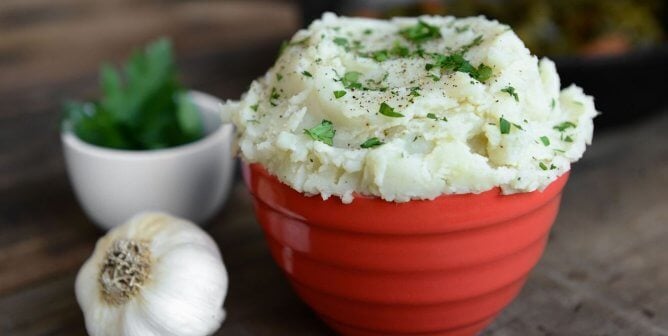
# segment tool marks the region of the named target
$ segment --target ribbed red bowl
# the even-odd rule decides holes
[[[286,274],[298,294],[330,326],[344,335],[474,335],[482,330],[518,293],[544,250],[549,230],[557,214],[562,190],[569,174],[562,176],[541,192],[504,195],[497,189],[478,194],[444,195],[432,201],[388,202],[378,198],[358,197],[350,204],[343,204],[336,196],[324,201],[319,196],[308,197],[281,183],[260,165],[252,164],[243,166],[244,178],[254,198],[255,212],[267,238],[273,257]]]

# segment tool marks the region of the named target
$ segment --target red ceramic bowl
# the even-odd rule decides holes
[[[318,196],[308,197],[283,184],[257,163],[243,166],[244,178],[254,198],[255,212],[268,240],[273,257],[286,274],[298,294],[328,324],[343,335],[450,335],[476,335],[518,294],[530,271],[540,258],[545,246],[550,228],[557,214],[562,190],[569,175],[563,175],[541,192],[501,195],[498,188],[479,194],[444,195],[432,201],[386,202],[379,198],[358,197],[350,204],[343,204],[336,196],[324,201]]]

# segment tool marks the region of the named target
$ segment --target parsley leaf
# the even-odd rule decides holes
[[[312,77],[312,74],[309,72],[305,70],[305,71],[302,72],[302,76],[303,75],[307,77]]]
[[[406,57],[410,55],[410,52],[408,47],[401,45],[399,41],[395,41],[394,46],[390,49],[390,53],[395,56],[400,57]]]
[[[491,77],[492,73],[492,68],[484,64],[480,64],[478,68],[477,68],[471,73],[470,74],[471,77],[483,83],[489,79]]]
[[[383,144],[385,144],[376,137],[373,137],[368,139],[359,146],[362,148],[370,148],[379,146]]]
[[[272,87],[272,89],[270,95],[270,105],[273,106],[277,106],[277,103],[274,101],[279,98],[280,98],[280,94],[277,91],[275,87]]]
[[[338,91],[333,91],[334,97],[337,99],[342,97],[345,96],[347,92],[344,90],[336,90]]]
[[[550,141],[548,137],[546,136],[541,136],[540,138],[541,142],[545,145],[543,146],[548,146],[550,145]]]
[[[541,163],[540,161],[539,166],[542,170],[548,170],[548,167],[542,162]]]
[[[376,51],[371,54],[372,58],[378,62],[382,62],[388,59],[388,54],[387,50],[378,50],[380,51]]]
[[[473,47],[480,45],[483,41],[482,35],[479,35],[471,42],[465,45],[460,49],[460,53],[464,54],[470,50]]]
[[[343,77],[340,79],[344,87],[350,89],[362,89],[362,85],[359,81],[359,78],[362,74],[359,72],[354,71],[350,71],[345,73]]]
[[[552,127],[559,132],[564,132],[566,129],[571,128],[575,128],[577,125],[571,122],[567,121],[566,121]]]
[[[469,73],[468,74],[473,78],[481,82],[484,82],[490,78],[493,70],[488,66],[484,64],[480,64],[478,68],[474,67],[469,61],[465,59],[461,53],[455,53],[450,55],[444,55],[436,54],[436,62],[435,66],[438,66],[446,70]]]
[[[313,127],[309,129],[304,129],[304,133],[309,136],[314,140],[319,141],[331,146],[333,145],[333,139],[335,135],[336,131],[334,130],[332,122],[327,120],[322,120],[320,124]]]
[[[426,117],[434,120],[438,120],[438,117],[433,113],[429,113],[425,116],[428,116]]]
[[[393,118],[400,117],[404,117],[404,115],[393,110],[395,109],[384,102],[380,104],[379,113],[382,113],[380,114],[390,117],[395,117]]]
[[[250,107],[253,111],[257,112],[258,106],[259,108],[259,103],[257,103],[250,106]]]
[[[501,89],[501,92],[505,92],[512,96],[517,102],[519,102],[519,98],[517,92],[516,94],[515,88],[511,86],[504,87],[506,88]]]
[[[499,125],[501,134],[509,134],[510,132],[511,127],[511,123],[507,120],[505,118],[501,117],[499,120]]]
[[[345,48],[347,48],[349,44],[349,42],[346,38],[340,37],[335,37],[333,41],[334,43]]]
[[[297,46],[304,46],[308,43],[309,39],[309,37],[304,38],[304,39],[293,42],[283,41],[279,49],[278,57],[279,55],[279,58],[288,47]]]
[[[455,27],[455,31],[458,33],[462,33],[470,29],[469,25],[464,25],[466,26],[459,27]]]
[[[441,37],[440,31],[438,27],[428,24],[420,19],[417,24],[413,26],[400,30],[400,34],[405,38],[416,43],[420,43],[428,40]]]

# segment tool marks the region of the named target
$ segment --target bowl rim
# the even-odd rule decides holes
[[[231,141],[231,137],[234,128],[233,124],[223,122],[221,117],[221,121],[214,130],[198,140],[178,146],[152,150],[130,150],[109,148],[91,144],[84,141],[74,134],[70,127],[65,126],[61,127],[60,137],[63,145],[77,151],[87,155],[102,158],[125,160],[148,160],[180,156],[186,155],[204,150],[220,142]],[[203,114],[215,114],[216,106],[222,105],[222,100],[212,95],[199,91],[191,90],[187,92],[192,98],[195,105],[201,108]]]
[[[413,200],[406,202],[398,202],[386,201],[379,197],[367,197],[356,199],[350,204],[344,204],[336,197],[330,197],[324,201],[319,195],[306,195],[292,188],[267,171],[262,164],[242,161],[242,173],[244,181],[255,201],[277,212],[310,225],[331,230],[370,234],[398,235],[413,234],[440,234],[480,228],[509,222],[513,219],[533,212],[537,209],[558,201],[571,171],[563,174],[542,190],[504,195],[498,186],[480,193],[443,194],[432,200]],[[406,214],[410,214],[413,225],[404,225]],[[370,224],[365,221],[371,215],[379,221],[375,224]],[[383,208],[383,213],[377,212],[379,206]],[[448,226],[443,226],[442,222],[448,220]],[[462,211],[466,206],[470,210]],[[438,212],[438,216],[429,215]]]

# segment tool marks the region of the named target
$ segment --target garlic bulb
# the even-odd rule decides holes
[[[98,241],[92,256],[85,262],[78,274],[75,286],[77,300],[84,313],[87,331],[92,336],[112,335],[139,336],[199,336],[210,335],[219,328],[225,316],[223,305],[228,285],[227,273],[219,251],[214,241],[202,229],[191,223],[162,213],[144,213],[136,216],[121,226],[114,228]]]

